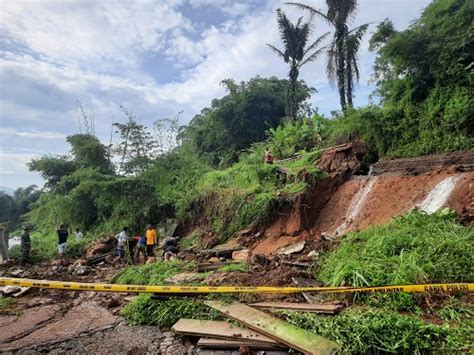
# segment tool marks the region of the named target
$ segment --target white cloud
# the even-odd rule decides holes
[[[164,36],[167,32],[176,28],[192,30],[192,24],[172,7],[175,3],[170,4],[154,1],[87,1],[2,1],[1,6],[1,20],[0,34],[59,64],[67,63],[71,65],[94,65],[95,69],[110,69],[114,64],[127,65],[136,65],[139,54],[143,51],[158,51],[164,44]]]
[[[0,138],[1,136],[5,137],[1,140],[9,138],[7,136],[15,135],[21,137],[27,138],[55,140],[64,140],[66,137],[66,135],[57,132],[39,131],[35,130],[29,131],[23,131],[7,128],[0,128]]]

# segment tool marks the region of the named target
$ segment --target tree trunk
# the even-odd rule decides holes
[[[347,106],[346,101],[346,84],[345,77],[346,65],[345,61],[344,40],[344,29],[339,26],[336,30],[336,39],[337,61],[337,70],[336,75],[337,73],[337,82],[340,99],[341,108],[344,112]]]

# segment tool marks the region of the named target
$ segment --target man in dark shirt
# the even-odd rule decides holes
[[[67,247],[67,239],[69,234],[66,228],[65,228],[64,224],[61,224],[57,230],[58,240],[58,252],[61,259],[64,259],[66,253]]]
[[[29,228],[24,226],[24,230],[22,235],[21,236],[21,246],[22,252],[21,265],[25,265],[30,263],[30,255],[31,241],[29,233]]]

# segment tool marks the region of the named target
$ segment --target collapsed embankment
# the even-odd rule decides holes
[[[315,184],[312,188],[284,210],[278,212],[277,217],[265,229],[262,237],[251,246],[254,254],[272,255],[282,247],[296,243],[302,240],[310,241],[318,238],[323,234],[329,238],[339,236],[351,231],[362,230],[372,225],[380,225],[415,208],[431,213],[446,207],[456,210],[466,224],[474,219],[474,150],[449,154],[377,162],[368,169],[363,163],[363,146],[350,144],[326,151],[315,164],[325,172],[326,177]],[[368,175],[357,175],[368,170]]]

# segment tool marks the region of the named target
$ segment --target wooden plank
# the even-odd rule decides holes
[[[248,306],[238,303],[227,304],[220,301],[205,301],[204,303],[210,307],[219,311],[230,318],[240,322],[248,327],[290,347],[308,354],[334,354],[339,348],[338,344],[308,331],[300,328]]]
[[[178,334],[205,337],[209,337],[226,340],[233,340],[244,339],[250,341],[255,341],[268,343],[274,345],[278,344],[276,341],[266,336],[252,330],[238,327],[226,322],[188,319],[181,319],[171,327],[173,331]]]
[[[252,349],[257,350],[281,350],[282,348],[276,345],[268,343],[263,342],[259,342],[244,340],[227,340],[212,338],[200,338],[198,342],[197,341],[197,346],[202,348],[209,349],[238,349],[242,346],[247,346]]]
[[[250,306],[258,308],[262,308],[281,309],[299,311],[317,313],[334,314],[341,310],[342,305],[328,304],[309,304],[301,303],[279,302],[262,302],[250,304]]]

